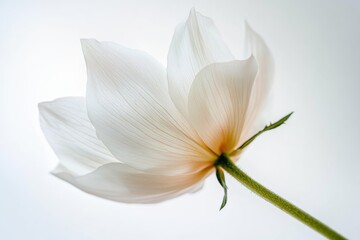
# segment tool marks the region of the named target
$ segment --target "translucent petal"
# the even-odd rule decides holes
[[[168,94],[165,69],[153,58],[142,52],[126,48],[116,44],[107,42],[101,43],[95,40],[83,40],[82,45],[88,71],[87,100],[88,115],[96,129],[97,135],[104,143],[115,157],[128,164],[138,169],[154,173],[173,175],[196,172],[208,166],[209,161],[214,159],[213,154],[209,151],[200,138],[174,106]]]
[[[243,135],[242,137],[242,141],[246,141],[250,137],[267,123],[260,117],[262,110],[265,105],[269,95],[272,85],[273,81],[274,69],[274,63],[272,55],[266,44],[259,34],[254,31],[246,22],[245,25],[245,31],[246,41],[250,51],[256,60],[258,67],[258,71],[254,81],[254,85],[252,89],[251,96],[247,113]]]
[[[242,131],[243,131],[254,81],[257,70],[256,62],[254,57],[250,57],[249,59],[241,61],[236,60],[224,63],[214,63],[204,68],[196,77],[191,88],[189,96],[189,106],[190,120],[194,127],[207,145],[217,154],[226,153],[231,153],[239,143]]]
[[[51,102],[44,102],[39,104],[40,123],[44,134],[49,143],[60,160],[59,168],[66,169],[73,175],[82,175],[88,173],[105,164],[113,162],[119,162],[112,155],[100,140],[96,137],[95,130],[87,116],[85,103],[85,99],[80,97],[69,97],[67,98],[61,98]]]
[[[201,69],[209,64],[216,62],[222,62],[234,60],[234,58],[222,39],[211,19],[204,16],[192,9],[186,22],[179,25],[176,29],[169,49],[167,67],[170,96],[178,109],[185,117],[188,117],[188,111],[187,107],[188,103],[188,96],[191,85],[196,75]]]
[[[78,177],[74,177],[66,172],[60,172],[56,173],[57,176],[88,193],[104,198],[116,201],[131,203],[151,203],[158,202],[173,198],[185,193],[192,192],[199,189],[202,185],[204,178],[210,173],[208,168],[202,171],[194,174],[173,176],[159,175],[153,175],[142,172],[124,164],[118,163],[109,163],[86,175]]]

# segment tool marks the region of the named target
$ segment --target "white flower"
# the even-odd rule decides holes
[[[272,59],[264,41],[246,24],[246,36],[252,55],[244,60],[236,60],[225,45],[211,20],[192,10],[187,21],[177,27],[169,50],[167,72],[164,67],[148,54],[112,43],[93,40],[82,40],[82,46],[87,66],[88,80],[86,97],[69,97],[39,104],[41,127],[49,143],[61,161],[52,173],[88,193],[112,200],[133,203],[146,203],[157,202],[172,198],[184,193],[196,191],[202,184],[204,180],[214,169],[214,162],[221,153],[226,153],[231,156],[237,155],[236,149],[249,137],[259,111],[269,91],[272,75]]]

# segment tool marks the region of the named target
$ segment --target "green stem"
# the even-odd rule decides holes
[[[307,225],[313,229],[329,239],[340,240],[347,239],[335,231],[310,215],[286,200],[269,190],[254,180],[236,166],[229,157],[224,154],[220,155],[215,164],[217,166],[221,167],[241,183],[249,189],[257,194],[269,202],[273,204],[285,212],[291,215],[303,223]]]

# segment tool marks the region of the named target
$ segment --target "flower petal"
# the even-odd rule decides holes
[[[199,171],[207,166],[209,161],[215,158],[209,151],[196,133],[177,110],[173,104],[167,92],[167,85],[165,69],[154,59],[145,53],[120,46],[113,43],[105,42],[101,43],[95,40],[83,40],[82,45],[88,71],[87,100],[88,115],[96,129],[97,135],[104,143],[115,157],[137,169],[156,173],[172,175],[195,172]]]
[[[244,141],[265,125],[265,124],[259,116],[271,89],[273,81],[274,69],[274,63],[272,55],[266,44],[262,38],[251,28],[247,22],[245,22],[245,31],[246,41],[250,51],[256,60],[258,67],[258,71],[254,81],[254,85],[252,89],[251,96],[249,103],[248,112],[247,110],[245,125],[244,129],[247,131],[243,133],[243,141]]]
[[[52,173],[62,179],[91,194],[101,197],[117,201],[133,203],[148,203],[161,201],[175,197],[187,192],[193,192],[199,189],[203,183],[203,179],[212,171],[209,168],[197,173],[190,175],[169,176],[159,175],[151,175],[135,169],[120,162],[115,159],[101,141],[97,139],[94,128],[91,124],[86,114],[85,99],[78,97],[71,97],[67,98],[63,98],[50,102],[44,102],[39,104],[40,119],[42,129],[49,143],[52,147],[60,160],[60,164]]]
[[[118,163],[109,163],[99,168],[93,172],[84,176],[74,177],[66,172],[62,172],[56,173],[57,176],[88,193],[104,198],[116,201],[131,203],[151,203],[158,202],[173,198],[185,193],[197,190],[202,186],[203,180],[210,172],[209,169],[204,170],[198,173],[187,175],[171,176],[157,175],[153,175],[142,172],[124,164]]]
[[[207,145],[217,154],[226,153],[231,153],[235,147],[239,145],[240,137],[242,133],[253,86],[255,76],[257,72],[257,67],[255,59],[252,55],[249,59],[241,61],[237,60],[225,63],[214,63],[204,68],[196,77],[190,90],[189,97],[189,106],[190,119],[194,127]]]
[[[44,134],[54,151],[60,160],[60,166],[55,171],[59,171],[61,168],[66,169],[74,175],[82,175],[88,173],[105,164],[113,162],[118,162],[111,154],[100,140],[96,137],[95,130],[87,116],[85,103],[85,99],[80,97],[70,97],[66,98],[62,98],[51,102],[43,102],[39,104],[40,123]]]
[[[216,62],[222,62],[234,60],[234,58],[222,39],[211,19],[204,16],[192,9],[186,23],[180,24],[176,29],[171,44],[168,55],[168,64],[167,68],[170,95],[178,110],[186,117],[188,117],[188,111],[187,107],[188,103],[188,96],[191,85],[196,75],[201,69],[209,64]]]

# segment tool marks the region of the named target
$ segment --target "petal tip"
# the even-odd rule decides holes
[[[46,101],[44,102],[39,102],[38,104],[38,108],[40,116],[42,113],[43,115],[43,113],[48,111],[48,105],[51,103]]]
[[[192,7],[189,14],[188,19],[187,21],[191,22],[192,21],[198,21],[198,18],[199,16],[204,17],[200,12],[196,11],[195,7]]]
[[[190,14],[188,15],[194,15],[195,13],[195,16],[197,12],[194,6],[193,6],[190,11]]]
[[[197,21],[203,19],[210,20],[212,23],[212,19],[202,14],[201,12],[197,11],[195,7],[192,7],[190,11],[190,13],[188,19],[189,20],[195,20]]]
[[[44,110],[42,109],[46,106],[44,106],[46,102],[39,102],[37,106],[38,106],[39,111],[42,110]]]
[[[83,38],[85,39],[80,39],[81,46],[84,54],[89,50],[92,49],[99,44],[101,43],[95,39],[87,39]]]
[[[80,41],[81,44],[86,46],[87,45],[94,44],[92,43],[97,43],[99,42],[95,39],[91,38],[81,38]]]
[[[249,38],[250,41],[252,41],[253,37],[257,35],[256,33],[251,26],[247,20],[244,21],[245,37]]]

